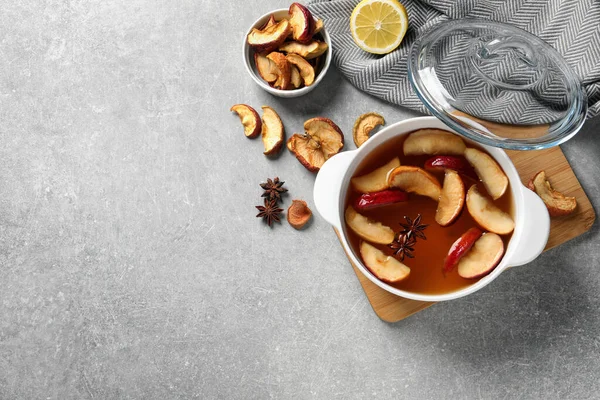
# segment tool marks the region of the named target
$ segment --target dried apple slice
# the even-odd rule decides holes
[[[294,133],[287,142],[287,147],[294,155],[301,164],[307,169],[312,172],[318,172],[320,168],[325,162],[324,156],[322,152],[318,150],[320,144],[312,142],[312,139],[305,134]]]
[[[384,244],[390,244],[394,239],[394,231],[389,227],[377,221],[372,220],[358,213],[349,205],[345,213],[345,219],[347,224],[357,235],[363,239],[373,243]]]
[[[245,104],[237,104],[231,107],[230,111],[237,113],[244,127],[244,132],[246,137],[250,138],[254,138],[258,136],[261,132],[262,128],[262,122],[258,114],[255,109]]]
[[[282,53],[276,52],[272,52],[267,55],[267,58],[274,62],[277,65],[278,73],[277,79],[273,85],[275,88],[279,88],[284,90],[288,89],[291,85],[291,75],[290,66],[286,58]]]
[[[511,216],[493,204],[493,202],[479,192],[476,185],[472,185],[467,193],[466,200],[467,208],[470,214],[477,223],[486,230],[499,234],[508,234],[513,231],[515,225]]]
[[[302,136],[300,135],[295,134],[290,137],[286,143],[286,147],[287,147],[289,151],[295,154],[295,141],[296,137]]]
[[[317,41],[318,45],[316,50],[312,52],[311,52],[305,57],[307,60],[312,59],[319,57],[324,54],[327,50],[328,48],[328,44],[324,42],[320,41]]]
[[[288,62],[298,68],[301,77],[303,81],[305,86],[309,86],[314,83],[315,75],[315,71],[312,65],[305,60],[305,59],[298,55],[293,53],[287,55],[286,58]]]
[[[300,42],[306,42],[311,39],[314,31],[314,19],[310,11],[303,5],[295,2],[290,5],[288,12],[290,16],[289,20],[292,32],[293,39]]]
[[[279,46],[279,51],[285,52],[289,54],[291,53],[300,55],[307,60],[315,58],[325,53],[328,48],[327,43],[316,40],[305,44],[293,41],[284,43],[284,44]]]
[[[436,212],[435,218],[436,222],[442,226],[447,226],[454,222],[461,212],[463,208],[465,200],[465,189],[462,180],[457,172],[453,170],[446,170],[443,185]]]
[[[271,83],[275,82],[280,74],[280,72],[275,62],[265,56],[258,53],[254,54],[255,63],[257,70],[259,74],[266,82]]]
[[[303,85],[303,81],[299,71],[297,67],[293,64],[290,63],[290,82],[291,88],[295,89],[299,88]]]
[[[320,19],[318,19],[315,21],[314,28],[313,36],[320,32],[323,29],[324,25],[323,21]]]
[[[288,209],[287,214],[287,218],[288,222],[293,228],[297,229],[301,229],[308,223],[312,216],[312,212],[305,201],[301,200],[292,200],[292,204]]]
[[[261,29],[262,30],[264,30],[272,26],[276,25],[277,21],[276,21],[274,16],[275,15],[271,14],[268,21],[267,22]]]
[[[577,206],[577,202],[575,197],[570,197],[566,196],[560,192],[553,189],[546,177],[545,171],[539,171],[532,179],[527,186],[541,197],[547,208],[550,215],[554,217],[568,215],[574,212]]]
[[[279,46],[279,50],[288,54],[297,54],[305,58],[311,52],[317,51],[318,46],[318,41],[313,41],[309,43],[303,44],[298,42],[292,41],[288,41]]]
[[[369,139],[371,131],[378,125],[384,125],[385,123],[384,117],[374,112],[370,112],[361,115],[357,119],[354,124],[353,129],[353,139],[356,146],[359,147],[365,142]]]
[[[466,148],[465,144],[460,137],[447,131],[439,129],[421,129],[410,134],[404,142],[403,150],[405,155],[436,155],[440,154],[447,155],[462,155]]]
[[[479,150],[472,148],[465,149],[464,155],[467,160],[473,167],[475,171],[491,196],[495,200],[501,197],[505,192],[508,186],[508,178],[496,161],[489,155]]]
[[[391,256],[387,256],[381,251],[368,243],[363,241],[360,246],[360,252],[364,265],[379,279],[386,282],[393,283],[399,282],[405,279],[409,276],[411,269]]]
[[[357,177],[351,179],[351,183],[354,189],[362,193],[366,193],[377,192],[389,188],[388,179],[388,175],[391,171],[400,166],[400,161],[397,156],[384,165],[374,170],[370,173]]]
[[[263,30],[253,28],[247,37],[248,44],[257,52],[268,52],[278,48],[285,40],[291,32],[291,27],[289,22],[287,19],[283,19],[275,24]]]
[[[488,274],[498,265],[504,253],[504,245],[502,240],[498,235],[488,232],[482,235],[474,244],[470,250],[461,258],[458,264],[458,274],[462,277],[468,279],[474,279],[479,278]]]
[[[304,124],[305,133],[302,135],[295,133],[289,140],[287,146],[290,151],[294,154],[304,167],[313,172],[317,172],[324,163],[331,157],[336,154],[343,148],[344,140],[342,132],[338,126],[329,119],[321,117],[317,117],[307,120]]]
[[[418,167],[412,166],[399,166],[389,173],[388,180],[389,187],[396,187],[408,192],[414,193],[420,195],[426,196],[437,202],[439,200],[441,193],[441,187],[437,179],[426,171]]]
[[[265,151],[264,152],[265,155],[269,155],[276,154],[280,149],[284,140],[284,128],[281,120],[278,114],[270,107],[266,106],[262,106],[263,111],[262,120],[262,139]]]

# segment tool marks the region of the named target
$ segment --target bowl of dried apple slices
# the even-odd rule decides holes
[[[424,301],[443,301],[459,298],[483,288],[509,267],[523,265],[535,259],[545,248],[550,232],[550,220],[547,208],[539,196],[524,186],[512,162],[503,150],[469,141],[457,135],[435,117],[422,117],[407,120],[386,127],[356,150],[343,152],[333,156],[322,165],[316,178],[314,189],[314,201],[319,214],[334,227],[351,262],[372,282],[389,292],[402,297]]]
[[[258,19],[251,27],[244,38],[243,51],[244,64],[248,72],[253,79],[261,88],[274,95],[288,98],[301,96],[313,90],[323,79],[329,67],[331,60],[331,41],[322,20],[314,17],[306,7],[299,3],[292,3],[289,9],[281,9],[269,12]]]

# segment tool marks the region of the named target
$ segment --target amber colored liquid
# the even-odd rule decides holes
[[[391,285],[399,289],[422,294],[442,294],[459,290],[475,283],[479,279],[465,279],[459,276],[456,268],[447,274],[443,272],[444,260],[452,244],[470,228],[479,226],[470,215],[465,204],[462,212],[455,222],[447,227],[442,227],[434,220],[438,203],[427,197],[411,194],[408,201],[361,212],[359,213],[390,227],[396,232],[402,229],[399,223],[405,223],[404,215],[413,219],[419,214],[423,215],[421,223],[430,225],[424,230],[427,240],[418,239],[414,247],[414,258],[405,258],[402,262],[412,269],[409,277],[402,281]],[[374,150],[359,166],[355,172],[354,176],[364,175],[383,165],[395,157],[399,157],[401,165],[411,165],[423,168],[425,161],[432,156],[404,156],[402,152],[404,137],[389,140]],[[510,186],[504,195],[493,203],[497,206],[514,217]],[[353,231],[346,226],[347,237],[356,256],[360,259],[359,245],[361,240]],[[480,193],[487,195],[487,191],[481,182],[461,176],[466,190],[473,184],[477,184]],[[346,198],[345,207],[353,203],[361,193],[354,191],[350,185]],[[385,245],[372,244],[387,255],[393,255],[393,251]],[[443,184],[444,172],[431,172]],[[506,248],[511,235],[502,236]],[[476,147],[480,150],[485,151],[480,147],[469,143],[469,147]]]

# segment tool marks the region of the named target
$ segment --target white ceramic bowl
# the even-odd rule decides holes
[[[429,295],[400,290],[376,278],[365,266],[349,244],[345,225],[343,219],[345,197],[351,177],[364,158],[374,149],[389,140],[421,128],[437,128],[452,131],[435,117],[422,117],[405,120],[389,126],[377,133],[357,150],[339,153],[324,164],[317,175],[314,187],[314,201],[319,214],[337,230],[346,253],[351,260],[369,280],[389,292],[402,297],[422,301],[444,301],[459,298],[479,290],[491,282],[507,268],[525,264],[535,259],[545,248],[549,236],[550,220],[548,212],[543,202],[537,195],[522,184],[517,171],[510,159],[503,150],[488,146],[482,146],[499,164],[508,176],[514,204],[515,229],[504,256],[499,265],[490,273],[469,286],[457,291],[436,295]]]
[[[246,69],[256,84],[266,91],[278,97],[291,98],[298,97],[308,93],[314,89],[323,79],[327,72],[331,62],[332,54],[331,40],[327,32],[326,26],[322,29],[320,33],[323,37],[323,41],[327,43],[328,48],[323,57],[325,57],[322,68],[316,77],[312,85],[303,87],[298,89],[288,90],[283,90],[274,88],[264,81],[257,71],[254,60],[254,52],[248,44],[246,38],[253,28],[264,26],[272,13],[277,21],[289,16],[288,9],[279,9],[265,14],[256,21],[247,31],[243,39],[243,58]]]

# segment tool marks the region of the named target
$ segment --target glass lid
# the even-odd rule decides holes
[[[507,24],[477,19],[464,19],[445,22],[435,26],[414,43],[409,60],[409,78],[419,97],[432,113],[450,127],[466,137],[484,144],[502,148],[522,150],[547,148],[564,142],[576,134],[584,123],[587,110],[586,96],[576,75],[555,49],[539,38],[525,31]]]

